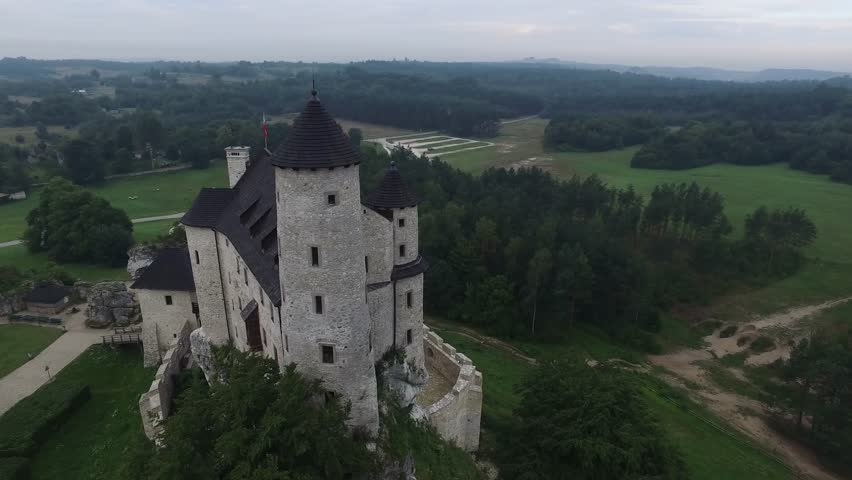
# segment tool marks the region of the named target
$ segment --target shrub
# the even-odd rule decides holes
[[[0,479],[7,480],[28,480],[30,477],[29,461],[27,458],[19,457],[11,457],[9,458],[0,458]]]
[[[767,336],[761,335],[754,340],[749,347],[754,351],[760,353],[766,352],[775,349],[775,344],[774,340]]]
[[[743,336],[737,339],[737,344],[738,346],[742,346],[748,343],[752,340],[752,337],[748,336]]]
[[[22,400],[3,415],[0,419],[0,457],[20,457],[29,456],[50,431],[59,425],[77,408],[90,398],[90,393],[88,385],[59,383],[55,382],[44,386],[28,397]]]
[[[735,325],[731,325],[726,327],[719,333],[719,337],[722,338],[728,338],[732,336],[738,331],[738,327]]]

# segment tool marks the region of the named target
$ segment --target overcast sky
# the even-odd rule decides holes
[[[35,58],[98,58],[121,59],[350,61],[368,59],[412,58],[423,60],[503,60],[534,56],[589,62],[640,65],[710,66],[744,69],[775,67],[852,70],[852,0],[529,0],[509,2],[500,0],[159,0],[0,0],[0,56],[25,56]]]

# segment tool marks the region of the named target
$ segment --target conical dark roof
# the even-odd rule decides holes
[[[380,209],[403,208],[416,206],[419,202],[416,196],[409,190],[405,181],[402,177],[397,168],[395,162],[391,162],[391,166],[375,191],[369,194],[364,204],[370,207]]]
[[[326,168],[347,166],[360,163],[361,159],[358,150],[352,145],[342,129],[327,112],[316,96],[316,91],[312,91],[312,96],[302,113],[296,118],[287,140],[276,149],[271,158],[274,166],[285,168]]]

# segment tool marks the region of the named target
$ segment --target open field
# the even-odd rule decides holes
[[[125,210],[130,218],[139,218],[178,213],[188,209],[201,187],[227,187],[227,176],[225,162],[214,162],[208,170],[187,170],[118,179],[108,182],[102,186],[88,187],[93,193],[106,199],[115,207]],[[39,191],[35,189],[26,200],[13,202],[0,206],[0,242],[19,239],[26,227],[26,214],[38,204]],[[138,198],[131,200],[132,195]]]
[[[702,407],[649,377],[637,374],[637,379],[643,386],[642,390],[649,408],[683,453],[691,478],[701,480],[791,479],[795,478],[784,465],[761,451],[747,438],[722,426],[722,422]],[[531,367],[528,363],[503,351],[462,334],[454,332],[451,326],[446,329],[436,328],[436,332],[460,351],[469,356],[483,373],[483,448],[487,450],[494,447],[495,435],[510,426],[513,421],[512,411],[521,399],[514,388],[524,377]],[[557,354],[562,357],[582,354],[584,344],[595,335],[581,332],[576,339],[559,345],[543,344],[516,345],[524,349],[538,352],[543,356],[533,355],[543,360]],[[605,353],[604,344],[591,347],[598,353]],[[597,338],[596,343],[607,343]],[[601,361],[607,357],[594,357]]]
[[[59,429],[53,432],[39,449],[32,462],[32,480],[43,480],[60,478],[71,479],[95,479],[118,478],[118,474],[128,461],[128,453],[137,442],[145,441],[137,402],[140,396],[148,387],[154,376],[154,369],[143,368],[141,353],[137,347],[125,347],[113,349],[97,345],[91,347],[57,375],[55,382],[83,382],[91,387],[91,398],[70,416]]]
[[[36,356],[54,341],[64,333],[61,329],[28,325],[0,325],[0,378],[4,377],[28,361],[30,357],[28,355]]]
[[[346,133],[352,128],[356,128],[361,129],[364,140],[376,138],[411,135],[417,133],[411,130],[394,127],[337,118],[335,119]],[[277,115],[268,117],[269,123],[280,122],[285,122],[289,124],[297,117],[299,113],[288,113],[290,114]]]
[[[38,140],[35,134],[36,130],[36,126],[26,126],[24,127],[0,127],[0,143],[7,143],[13,145],[21,145],[16,142],[15,137],[21,134],[24,138],[24,145],[34,145]],[[66,129],[62,126],[48,126],[47,128],[50,133],[66,137],[73,137],[77,135],[77,128]]]
[[[22,95],[9,95],[7,100],[19,103],[23,105],[29,105],[36,101],[40,101],[41,97],[30,96]]]

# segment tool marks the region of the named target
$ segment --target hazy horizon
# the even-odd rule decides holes
[[[515,6],[475,0],[462,3],[436,0],[424,5],[408,0],[365,2],[320,0],[311,4],[284,1],[276,4],[254,0],[223,1],[121,0],[102,2],[92,0],[28,2],[0,0],[4,15],[0,22],[0,56],[52,59],[99,59],[142,61],[158,59],[188,61],[274,61],[339,62],[409,58],[428,61],[499,61],[554,57],[569,61],[649,66],[704,67],[754,71],[769,68],[850,71],[852,67],[852,2],[835,0],[792,1],[786,0],[651,0],[638,5],[630,0],[614,0],[592,5],[577,1],[533,0]]]

